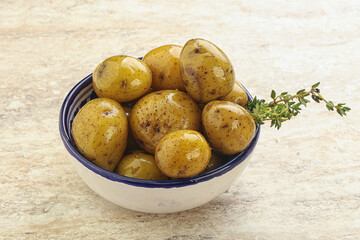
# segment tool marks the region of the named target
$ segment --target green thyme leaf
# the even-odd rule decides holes
[[[311,89],[312,88],[313,89],[317,88],[320,84],[320,82],[315,83],[317,84],[312,85]]]
[[[276,93],[273,89],[271,92],[271,98],[274,99],[275,99],[276,95]]]

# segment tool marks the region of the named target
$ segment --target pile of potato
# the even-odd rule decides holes
[[[210,42],[202,39],[191,39],[183,46],[167,45],[156,48],[146,54],[142,60],[133,57],[121,55],[108,58],[99,64],[93,73],[93,88],[98,97],[83,106],[75,117],[72,126],[72,134],[76,145],[81,153],[90,161],[103,168],[128,177],[153,180],[160,180],[191,177],[219,166],[219,155],[232,155],[243,151],[250,143],[255,133],[255,122],[244,107],[247,101],[246,92],[235,79],[233,66],[227,56],[216,46]]]

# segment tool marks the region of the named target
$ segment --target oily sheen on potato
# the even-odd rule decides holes
[[[82,154],[89,160],[106,170],[113,171],[124,153],[127,144],[128,128],[128,122],[124,111],[120,104],[114,100],[107,98],[99,98],[91,101],[82,107],[74,119],[72,125],[72,135],[76,145]]]
[[[93,76],[93,86],[96,93],[100,97],[107,97],[115,100],[119,102],[128,102],[139,98],[149,91],[152,83],[152,78],[151,71],[145,63],[138,59],[133,57],[122,55],[114,56],[108,58],[99,64],[94,71]]]
[[[252,117],[244,108],[237,104],[227,101],[220,101],[216,100],[209,103],[203,108],[202,117],[203,128],[206,134],[208,140],[215,151],[227,155],[237,154],[245,149],[250,143],[255,134],[256,125]]]
[[[205,170],[211,158],[211,150],[205,138],[199,132],[191,130],[180,130],[168,134],[163,137],[156,148],[155,157],[157,165],[164,174],[172,178],[182,178],[194,176]]]
[[[235,79],[234,69],[230,61],[223,51],[209,41],[201,39],[192,39],[185,43],[180,55],[180,71],[182,80],[186,90],[194,100],[200,103],[206,103],[229,94],[233,87]]]
[[[199,107],[189,95],[181,91],[173,90],[160,90],[162,91],[153,92],[140,99],[133,107],[130,117],[130,125],[132,133],[135,139],[141,147],[151,154],[155,154],[155,149],[159,141],[168,133],[183,129],[200,130],[201,122],[201,113]]]

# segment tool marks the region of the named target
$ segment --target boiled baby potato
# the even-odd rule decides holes
[[[230,61],[223,51],[209,41],[201,39],[192,39],[185,44],[180,55],[180,73],[186,90],[195,101],[202,103],[206,103],[229,94],[233,87],[235,76],[233,67]]]
[[[140,60],[133,57],[123,55],[119,55],[108,58],[99,64],[94,71],[93,76],[93,86],[96,94],[100,97],[107,97],[115,100],[119,102],[128,102],[139,98],[145,94],[150,90],[152,79],[151,71],[145,63]]]
[[[180,75],[179,62],[180,53],[183,47],[176,45],[165,45],[154,49],[149,52],[144,56],[143,60],[147,65],[150,69],[152,73],[152,87],[155,91],[160,90],[175,89],[185,91],[182,80]]]
[[[120,104],[114,100],[107,98],[98,98],[89,102],[83,106],[75,117],[72,124],[72,135],[76,145],[81,153],[90,161],[103,168],[110,171],[114,171],[126,148],[128,132],[128,122],[124,111]]]
[[[184,178],[194,176],[202,172],[207,166],[211,157],[211,150],[205,138],[199,132],[191,130],[180,130],[168,134],[163,137],[156,148],[155,157],[157,165],[164,174],[172,178]]]
[[[238,153],[244,150],[250,143],[254,136],[256,127],[253,119],[249,113],[244,108],[237,104],[227,101],[220,101],[216,100],[207,104],[204,108],[202,114],[202,118],[203,128],[211,146],[218,152],[226,155],[230,155]]]
[[[115,171],[117,173],[124,176],[141,179],[152,180],[164,180],[168,179],[159,169],[156,163],[154,156],[144,153],[139,152],[135,152],[124,157],[119,163]]]
[[[183,129],[200,130],[201,120],[201,113],[199,108],[197,105],[187,93],[176,90],[163,90],[154,92],[147,95],[140,99],[133,107],[130,117],[130,125],[133,136],[140,146],[148,152],[154,155],[156,146],[162,137],[168,133]]]
[[[234,86],[232,90],[229,94],[225,96],[220,98],[219,100],[230,101],[240,105],[243,107],[245,107],[247,103],[248,99],[248,98],[247,94],[245,90],[238,81],[235,81],[235,82]]]

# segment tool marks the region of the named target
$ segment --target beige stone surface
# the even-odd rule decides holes
[[[55,1],[10,1],[0,1],[0,233],[0,239],[187,239],[360,239],[360,124],[360,2],[351,0],[236,1]],[[154,47],[168,43],[183,44],[194,36],[210,40],[223,49],[234,64],[236,77],[255,95],[267,98],[272,88],[281,91],[295,91],[320,81],[322,94],[335,102],[346,102],[353,110],[344,118],[327,111],[323,105],[312,103],[301,115],[287,123],[279,132],[264,125],[256,152],[249,167],[228,191],[209,203],[192,210],[167,215],[139,213],[124,209],[104,200],[85,185],[66,159],[70,156],[63,146],[58,133],[58,115],[61,104],[68,91],[79,81],[90,73],[101,60],[116,54],[142,56]]]

